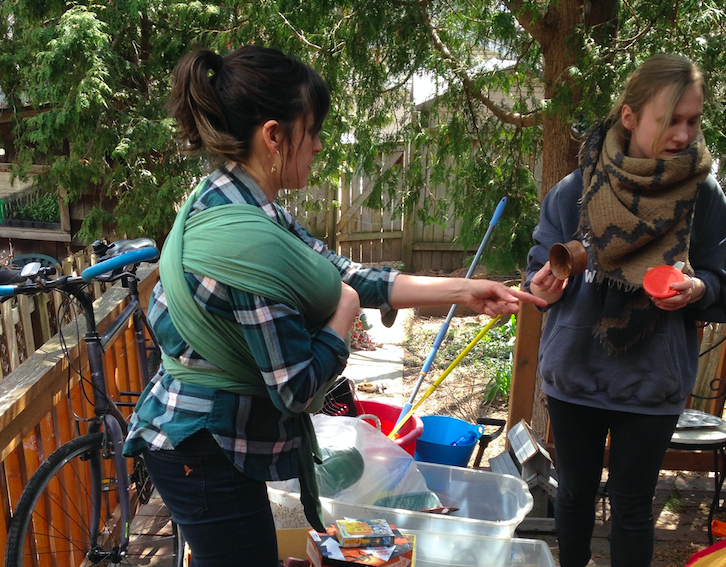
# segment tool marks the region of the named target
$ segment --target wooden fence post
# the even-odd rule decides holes
[[[539,345],[541,335],[542,313],[530,303],[520,302],[520,310],[517,316],[517,322],[513,360],[508,419],[508,424],[516,424],[523,420],[531,423],[532,419]]]
[[[13,306],[14,300],[9,300],[2,303],[0,307],[0,312],[2,313],[3,325],[3,329],[6,340],[10,367],[10,371],[14,370],[19,364],[18,344],[15,329]]]
[[[326,228],[326,233],[327,245],[329,249],[335,252],[337,251],[337,219],[339,207],[334,204],[337,200],[338,189],[331,184],[327,187],[327,205]],[[340,179],[341,184],[345,184],[345,176],[343,172]]]
[[[25,347],[25,352],[23,355],[23,360],[30,356],[36,350],[31,319],[31,312],[33,304],[30,297],[26,295],[17,295],[19,316],[22,329],[22,333]]]

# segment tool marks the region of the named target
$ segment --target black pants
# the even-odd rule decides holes
[[[235,468],[209,433],[204,429],[183,442],[173,451],[144,451],[144,457],[150,476],[159,493],[190,546],[192,553],[191,567],[278,567],[276,534],[265,482],[250,479]]]
[[[548,405],[555,446],[556,466],[559,484],[555,507],[555,518],[561,567],[584,567],[591,557],[590,544],[594,526],[596,499],[602,472],[605,444],[609,432],[610,439],[608,490],[612,513],[612,529],[610,538],[612,567],[648,567],[651,563],[654,546],[654,524],[652,503],[662,462],[678,419],[678,415],[656,416],[596,409],[564,402],[548,397]]]

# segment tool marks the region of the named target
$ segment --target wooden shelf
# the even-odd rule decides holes
[[[57,230],[26,227],[12,227],[0,225],[0,238],[10,238],[32,240],[64,242],[71,242],[72,238],[70,232],[61,229]]]

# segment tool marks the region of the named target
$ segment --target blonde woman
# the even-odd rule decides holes
[[[559,487],[554,510],[562,567],[583,567],[591,561],[590,542],[594,525],[596,496],[600,483],[606,439],[610,435],[608,490],[612,509],[611,566],[645,567],[651,564],[654,542],[652,500],[664,454],[697,375],[698,353],[697,320],[726,321],[726,198],[711,172],[711,159],[699,127],[704,101],[704,79],[697,66],[682,56],[658,54],[645,61],[634,73],[605,122],[593,128],[582,144],[579,169],[562,180],[545,197],[529,258],[525,288],[548,302],[550,310],[540,346],[539,367],[553,430]],[[589,264],[584,274],[560,280],[553,275],[547,258],[551,244],[579,239],[588,250]],[[643,290],[643,279],[649,267],[684,262],[685,281],[670,285],[675,294],[668,298],[651,297]]]

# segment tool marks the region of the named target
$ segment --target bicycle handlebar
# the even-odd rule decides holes
[[[81,274],[82,279],[87,282],[91,282],[95,278],[100,275],[114,270],[120,267],[145,261],[149,261],[157,259],[159,254],[156,248],[149,247],[124,253],[101,262],[93,266],[86,268]]]
[[[51,280],[47,280],[43,277],[47,273],[36,276],[32,276],[25,281],[14,285],[0,285],[0,298],[5,298],[21,293],[30,294],[53,289],[61,289],[61,286],[77,286],[89,283],[103,274],[111,272],[119,268],[147,261],[154,261],[159,257],[159,253],[151,239],[141,239],[134,241],[118,241],[119,245],[118,250],[129,250],[102,260],[98,263],[85,269],[80,276],[64,276]]]

